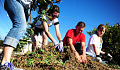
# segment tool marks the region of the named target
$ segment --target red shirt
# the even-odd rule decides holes
[[[67,38],[71,38],[73,41],[73,45],[75,45],[77,41],[78,42],[85,42],[85,37],[84,33],[82,33],[76,36],[75,33],[76,29],[71,29],[69,30],[68,30],[63,40],[63,44],[64,46],[68,46],[67,39]]]

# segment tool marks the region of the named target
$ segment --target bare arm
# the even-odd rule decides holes
[[[82,53],[81,58],[82,62],[86,63],[87,62],[86,55],[86,49],[85,42],[81,42],[81,47]]]
[[[78,52],[76,50],[73,44],[72,43],[73,40],[71,38],[67,38],[67,43],[68,43],[70,47],[72,52],[74,53],[76,58],[81,62],[81,59]]]
[[[99,53],[104,54],[106,53],[102,51]]]
[[[46,22],[44,21],[42,21],[44,29],[46,34],[52,42],[55,41],[55,40],[48,30],[48,26]]]
[[[100,55],[99,54],[97,50],[97,46],[96,48],[95,44],[92,44],[94,51],[96,55]]]
[[[56,35],[59,41],[63,40],[62,39],[59,28],[59,24],[55,25],[55,27]]]
[[[82,42],[81,45],[81,49],[83,54],[81,54],[86,56],[86,49],[85,42]]]

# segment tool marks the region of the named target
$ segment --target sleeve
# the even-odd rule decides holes
[[[66,34],[66,38],[72,38],[73,40],[73,32],[74,34],[73,30],[68,30]]]
[[[96,41],[96,36],[94,35],[92,35],[90,39],[90,44],[96,44],[97,40]]]
[[[81,38],[80,42],[85,42],[86,38],[84,34],[83,34]]]
[[[55,18],[53,21],[54,26],[55,25],[59,24],[58,18]]]

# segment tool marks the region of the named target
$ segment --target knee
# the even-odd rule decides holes
[[[46,36],[45,35],[43,39],[45,40],[48,40],[48,37]]]

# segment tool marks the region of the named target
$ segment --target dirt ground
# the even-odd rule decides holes
[[[89,56],[87,56],[87,64],[78,63],[80,62],[75,58],[74,54],[70,51],[70,48],[66,47],[65,48],[65,53],[60,53],[62,54],[56,53],[55,53],[53,44],[49,44],[49,46],[48,47],[44,46],[43,45],[44,51],[45,52],[39,51],[36,52],[38,53],[33,53],[22,55],[13,56],[12,59],[16,59],[17,60],[13,60],[15,66],[19,68],[23,68],[25,70],[119,70],[117,69],[111,68],[110,66],[102,64],[103,63],[100,63],[96,62],[90,59],[93,59]],[[59,63],[53,60],[60,60],[64,63],[60,63],[59,61]],[[44,59],[48,61],[50,62],[48,63],[44,62],[43,63]],[[53,54],[59,55],[57,56],[52,57],[52,53]],[[25,60],[31,60],[31,62],[30,62]],[[50,57],[52,58],[47,58]],[[31,66],[30,64],[31,63]]]

